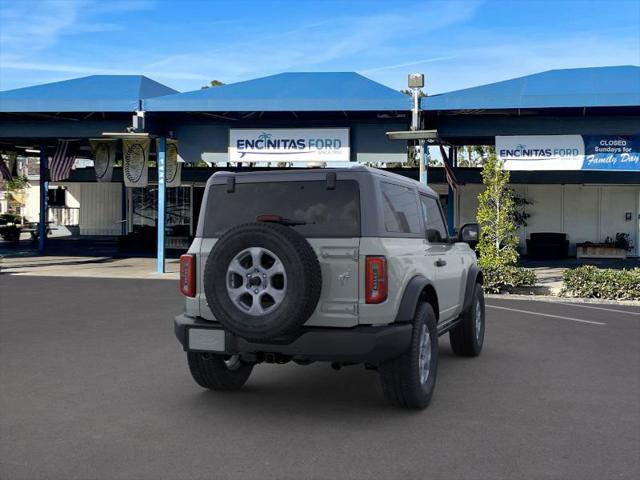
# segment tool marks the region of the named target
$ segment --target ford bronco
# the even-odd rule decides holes
[[[454,240],[448,234],[437,195],[431,189],[403,176],[359,166],[345,169],[305,169],[243,173],[218,172],[207,181],[195,239],[180,261],[180,289],[186,299],[186,311],[175,319],[175,334],[186,352],[190,373],[200,386],[215,390],[238,389],[244,385],[255,365],[263,362],[282,363],[291,361],[304,365],[317,361],[329,361],[335,368],[360,363],[379,372],[384,393],[390,404],[410,408],[424,408],[429,404],[435,385],[438,362],[438,337],[448,332],[452,349],[459,356],[479,356],[485,335],[485,307],[482,287],[483,277],[468,242],[477,241],[479,231],[476,223],[463,226]]]

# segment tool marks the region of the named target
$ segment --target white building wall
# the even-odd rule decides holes
[[[66,201],[66,206],[72,208],[79,208],[79,225],[80,235],[121,235],[122,208],[121,183],[75,183],[71,183],[52,184],[52,187],[59,185],[65,186],[67,190]],[[31,221],[37,222],[39,218],[40,205],[39,204],[40,188],[38,182],[31,182],[31,187],[26,190],[24,216]]]
[[[637,247],[640,239],[640,233],[638,227],[638,222],[640,222],[638,209],[640,200],[640,186],[636,187],[601,187],[600,208],[600,235],[602,241],[606,236],[615,237],[616,232],[622,232],[630,234],[632,241],[636,247],[636,254],[640,254],[640,249]],[[626,220],[625,214],[631,213],[631,221]]]
[[[120,235],[122,230],[122,200],[121,189],[122,187],[120,183],[78,183],[80,190],[79,202],[80,206],[80,218],[79,223],[80,235]]]
[[[563,194],[564,190],[562,186],[552,185],[531,185],[526,187],[524,194],[526,199],[533,203],[525,208],[525,211],[531,215],[527,220],[526,233],[535,232],[563,232]]]
[[[65,185],[67,190],[66,199],[66,206],[70,208],[79,208],[80,206],[81,184],[77,183],[69,183]]]
[[[563,187],[564,191],[563,217],[564,221],[564,231],[569,234],[570,246],[570,254],[575,256],[575,243],[580,243],[588,241],[597,241],[601,238],[599,225],[600,217],[599,208],[600,188],[593,186],[567,185]]]
[[[39,221],[39,216],[40,206],[39,202],[40,196],[40,189],[38,181],[30,181],[30,187],[25,190],[25,205],[23,211],[23,216],[27,218],[27,220],[34,222]]]
[[[640,255],[640,186],[555,185],[512,185],[515,193],[533,203],[525,207],[525,211],[531,215],[527,220],[527,226],[520,229],[519,234],[522,251],[526,251],[526,240],[532,232],[566,232],[570,243],[570,254],[575,255],[575,244],[588,241],[601,243],[607,236],[614,237],[619,232],[629,233],[635,248],[631,255]],[[465,185],[459,187],[456,196],[456,225],[474,222],[478,205],[477,197],[483,190],[482,185]],[[631,220],[626,219],[626,213],[631,213]]]

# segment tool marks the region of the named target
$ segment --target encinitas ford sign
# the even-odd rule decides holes
[[[320,129],[230,129],[229,154],[229,162],[292,162],[297,161],[346,162],[350,161],[349,128],[322,128]]]
[[[584,142],[581,135],[540,135],[536,136],[496,136],[496,154],[504,163],[504,168],[508,170],[581,170],[584,157]]]
[[[601,170],[640,171],[640,136],[582,135],[541,135],[537,136],[496,136],[496,153],[503,162],[506,170]]]

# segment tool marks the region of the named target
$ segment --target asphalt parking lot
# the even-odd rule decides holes
[[[570,479],[638,478],[640,474],[640,307],[564,304],[504,299],[488,299],[485,351],[478,359],[463,359],[453,356],[446,337],[441,338],[441,361],[435,396],[430,408],[421,412],[397,410],[385,404],[376,373],[356,366],[333,372],[327,364],[257,366],[244,391],[222,394],[202,390],[190,378],[183,353],[173,335],[172,319],[182,308],[175,281],[30,277],[4,275],[0,275],[0,479],[259,479],[559,478]]]

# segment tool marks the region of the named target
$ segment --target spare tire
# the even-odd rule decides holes
[[[292,228],[274,223],[248,223],[230,229],[221,236],[209,254],[204,271],[204,290],[208,304],[216,319],[234,334],[251,341],[263,341],[292,334],[311,316],[319,300],[322,283],[320,264],[309,242]]]

